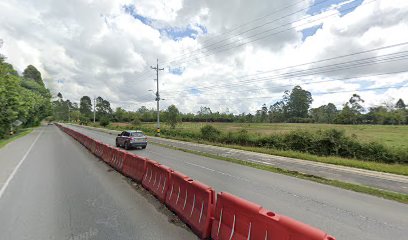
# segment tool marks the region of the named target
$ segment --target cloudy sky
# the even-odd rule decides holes
[[[163,109],[173,103],[184,112],[195,112],[202,106],[209,106],[214,111],[253,112],[264,103],[269,105],[280,99],[284,91],[298,85],[312,93],[314,99],[313,108],[331,102],[340,107],[354,93],[360,94],[368,107],[402,98],[408,103],[408,4],[407,0],[255,0],[251,1],[229,0],[163,0],[159,1],[147,0],[74,0],[68,1],[46,0],[0,0],[0,38],[5,42],[0,50],[20,73],[29,64],[36,66],[42,73],[47,85],[55,95],[60,91],[65,98],[78,101],[82,95],[99,96],[110,101],[114,107],[121,106],[131,111],[143,105],[150,107],[155,106],[154,93],[147,90],[155,89],[155,72],[150,68],[159,58],[159,67],[165,68],[160,73],[160,90]]]

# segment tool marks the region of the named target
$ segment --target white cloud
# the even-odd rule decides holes
[[[343,16],[338,12],[341,4],[335,5],[313,17],[320,20],[309,24],[310,19],[291,24],[287,24],[308,17],[306,10],[298,11],[313,4],[311,0],[296,5],[297,0],[285,0],[273,1],[261,0],[240,2],[232,1],[198,1],[190,0],[154,1],[148,0],[136,1],[124,0],[84,1],[78,0],[66,2],[45,0],[26,1],[20,0],[0,1],[0,38],[5,41],[1,51],[20,72],[29,64],[35,65],[42,73],[48,86],[55,92],[61,91],[66,98],[77,102],[82,95],[101,96],[109,100],[113,105],[134,109],[143,105],[154,107],[154,95],[147,89],[155,89],[154,73],[150,68],[158,57],[166,69],[181,67],[184,71],[182,75],[171,74],[167,70],[160,73],[160,84],[164,107],[174,103],[184,112],[196,112],[200,106],[207,105],[216,111],[253,112],[264,103],[271,104],[282,96],[285,89],[291,89],[287,85],[298,84],[315,94],[313,107],[332,102],[340,107],[354,92],[341,92],[365,88],[384,87],[407,84],[407,74],[385,75],[354,80],[332,80],[356,76],[406,70],[408,60],[321,73],[311,76],[298,77],[289,79],[276,74],[286,74],[316,67],[401,51],[408,51],[407,46],[311,65],[303,65],[295,69],[284,69],[277,72],[272,70],[408,41],[408,37],[404,33],[408,31],[408,1],[386,0],[366,1],[352,12]],[[375,105],[393,98],[408,97],[408,88],[392,89],[378,91],[367,91],[359,93],[368,105]],[[176,41],[160,34],[160,27],[190,28],[197,30],[200,34],[197,39],[187,37]],[[267,38],[222,52],[223,47],[213,50],[218,45],[208,46],[217,41],[228,38],[222,43],[232,47],[250,40],[255,33],[259,38],[271,34]],[[154,22],[148,25],[126,13],[122,7],[126,4],[134,4],[138,14],[150,19]],[[243,26],[242,31],[264,24],[255,30],[240,35],[238,30],[229,35],[224,32],[283,8],[277,13]],[[323,25],[315,34],[302,41],[302,29],[319,24]],[[310,84],[303,83],[323,80],[332,81]],[[183,63],[169,62],[180,57]],[[209,34],[203,34],[202,26],[206,28]],[[321,92],[339,92],[322,95]]]

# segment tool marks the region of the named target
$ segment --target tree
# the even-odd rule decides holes
[[[362,113],[364,111],[364,107],[360,104],[364,103],[364,100],[357,94],[353,94],[351,98],[350,97],[349,102],[350,104],[352,109],[360,113]]]
[[[93,118],[92,117],[92,102],[89,96],[83,96],[80,100],[80,105],[79,110],[82,115],[89,119]]]
[[[30,65],[26,67],[26,68],[23,72],[23,77],[26,79],[30,79],[34,80],[34,81],[42,86],[44,86],[43,79],[42,81],[41,73],[32,65]]]
[[[180,113],[176,106],[174,105],[170,105],[167,109],[165,117],[166,122],[169,124],[172,129],[174,129],[176,126],[181,120]]]
[[[285,92],[284,99],[287,109],[287,117],[292,118],[307,118],[308,116],[308,111],[311,104],[313,100],[310,92],[304,90],[299,86],[295,86],[292,90],[291,92],[287,91]]]
[[[351,107],[350,106],[348,101],[343,107],[343,108],[337,116],[335,120],[336,123],[345,124],[354,124],[358,123],[360,113]]]
[[[400,109],[405,109],[406,107],[406,106],[403,100],[400,98],[395,105],[395,108]]]
[[[96,100],[96,115],[99,120],[102,118],[110,119],[113,111],[112,110],[110,106],[110,102],[106,100],[99,96]]]
[[[128,115],[126,110],[120,107],[117,107],[114,114],[116,121],[120,122],[124,122],[128,121],[128,116],[126,115]]]
[[[197,112],[197,113],[202,120],[204,118],[207,123],[209,119],[211,116],[212,112],[210,108],[205,106],[201,106],[203,107],[200,107],[200,111]]]
[[[17,73],[11,64],[5,62],[4,58],[0,58],[0,138],[3,138],[11,130],[15,130],[17,120],[23,123],[22,127],[30,127],[39,125],[40,121],[49,115],[50,95],[44,94],[44,96],[37,91],[26,88],[22,85],[23,79]],[[48,92],[48,90],[44,88],[44,92]]]
[[[0,52],[0,63],[2,63],[5,59],[4,54],[3,56]],[[3,41],[4,40],[0,39],[0,49],[3,45]]]
[[[286,107],[284,101],[279,101],[270,106],[269,111],[269,121],[272,122],[283,122],[285,121],[286,111]]]
[[[338,113],[338,111],[335,105],[331,103],[328,103],[330,104],[319,106],[321,107],[311,109],[310,112],[311,116],[316,123],[333,123]]]

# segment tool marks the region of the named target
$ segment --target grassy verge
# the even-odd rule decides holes
[[[260,164],[241,160],[233,158],[229,158],[211,154],[188,150],[167,145],[163,144],[155,143],[154,144],[173,149],[178,150],[185,152],[207,157],[232,163],[250,167],[267,171],[286,175],[319,183],[337,187],[361,193],[363,193],[379,197],[386,199],[397,201],[408,205],[408,195],[374,188],[357,184],[349,183],[336,180],[332,180],[308,174],[301,173],[296,171],[291,171],[267,165]]]
[[[4,147],[7,144],[15,140],[28,134],[32,132],[33,128],[27,128],[29,129],[24,129],[19,132],[16,134],[8,138],[4,139],[0,139],[0,148]]]

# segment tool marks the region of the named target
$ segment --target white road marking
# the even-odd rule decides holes
[[[7,187],[15,175],[17,171],[27,157],[33,147],[43,132],[44,128],[43,128],[39,134],[35,139],[25,154],[19,162],[2,187],[0,191],[0,200]]]
[[[241,180],[247,182],[251,182],[250,180],[242,177],[232,175],[232,174],[227,173],[217,170],[206,167],[201,165],[188,162],[183,162],[186,164],[198,167],[212,172],[216,172],[216,173],[230,177],[236,179]]]

